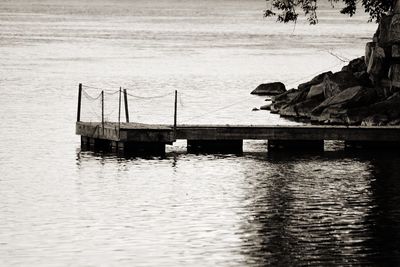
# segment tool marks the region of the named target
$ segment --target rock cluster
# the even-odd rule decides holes
[[[366,44],[365,56],[350,61],[348,65],[343,67],[341,71],[335,73],[325,72],[315,77],[310,81],[299,85],[297,89],[286,90],[281,84],[273,83],[273,85],[263,84],[259,88],[278,88],[283,92],[272,97],[272,104],[265,106],[264,109],[270,109],[272,113],[278,113],[282,116],[310,120],[315,123],[328,124],[361,125],[400,125],[400,12],[392,15],[387,15],[382,18],[372,41]]]

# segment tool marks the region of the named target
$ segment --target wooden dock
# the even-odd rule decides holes
[[[126,153],[141,154],[165,153],[165,145],[171,145],[177,140],[187,140],[187,146],[188,152],[242,152],[243,140],[268,140],[268,151],[277,150],[314,151],[324,149],[324,140],[336,140],[345,141],[346,149],[363,148],[381,149],[400,148],[400,127],[394,127],[330,126],[299,125],[291,126],[249,125],[177,125],[177,91],[174,92],[174,125],[158,125],[135,123],[129,122],[128,95],[127,90],[121,88],[113,93],[119,93],[118,112],[118,122],[106,122],[105,117],[104,89],[97,97],[88,96],[83,85],[79,83],[76,130],[76,134],[81,135],[81,148],[107,150]],[[101,122],[81,122],[82,91],[86,97],[92,100],[101,99]],[[122,105],[124,106],[125,122],[121,122]]]
[[[176,126],[168,125],[155,125],[135,123],[128,123],[76,122],[76,134],[81,135],[82,147],[108,149],[114,151],[140,153],[165,153],[165,145],[171,145],[177,140],[187,140],[188,151],[227,152],[238,152],[242,151],[243,140],[268,140],[268,150],[283,149],[323,150],[325,140],[340,140],[345,142],[347,148],[394,148],[400,146],[400,127],[374,127],[352,126],[316,126],[312,125],[288,126],[254,125],[180,125]]]

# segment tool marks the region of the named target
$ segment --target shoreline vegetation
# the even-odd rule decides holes
[[[372,41],[367,43],[364,56],[352,60],[338,72],[334,73],[330,71],[322,73],[305,83],[300,84],[297,88],[287,90],[282,82],[276,82],[259,85],[251,94],[269,96],[267,104],[260,108],[290,119],[309,122],[316,124],[345,125],[380,126],[391,125],[400,125],[400,14],[395,12],[382,18]]]

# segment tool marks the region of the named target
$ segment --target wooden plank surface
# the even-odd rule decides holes
[[[380,126],[373,127],[359,126],[337,126],[315,125],[295,125],[291,126],[269,125],[177,125],[176,139],[199,140],[244,140],[248,139],[259,140],[334,140],[357,141],[375,141],[380,142],[391,141],[400,142],[400,126],[386,127]],[[156,142],[174,142],[173,125],[131,123],[121,123],[120,128],[118,127],[118,123],[105,123],[104,134],[100,122],[77,122],[76,133],[83,136],[119,141],[137,141],[142,142],[154,140]]]

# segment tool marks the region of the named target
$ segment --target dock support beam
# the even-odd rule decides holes
[[[81,149],[83,150],[102,151],[109,151],[109,150],[111,143],[109,140],[94,138],[87,137],[83,136],[81,136]]]
[[[366,141],[345,141],[345,150],[351,151],[364,150],[378,150],[399,149],[400,147],[400,142],[392,142],[388,141],[386,142]]]
[[[190,153],[199,153],[203,152],[207,153],[242,153],[243,151],[243,140],[187,140],[187,151]]]
[[[301,152],[314,151],[323,151],[324,149],[324,140],[311,140],[313,141],[307,140],[268,140],[268,151],[276,151],[285,150]]]
[[[166,143],[154,142],[134,142],[112,141],[102,139],[92,138],[81,136],[81,149],[85,151],[87,150],[94,151],[110,152],[115,153],[120,156],[138,156],[136,155],[145,156],[161,156],[165,155],[165,151]]]

